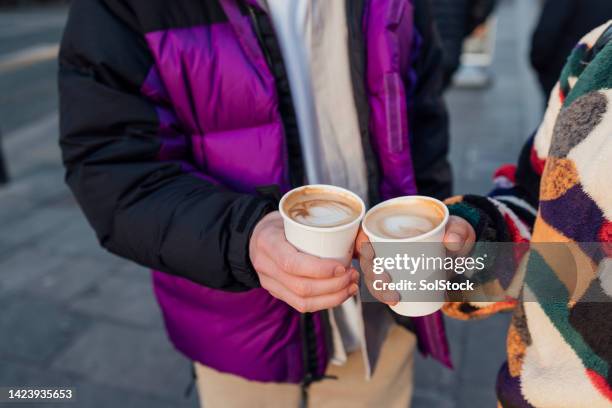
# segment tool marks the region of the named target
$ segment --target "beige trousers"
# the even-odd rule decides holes
[[[361,352],[350,353],[346,364],[342,366],[330,365],[326,374],[339,379],[328,379],[312,384],[309,391],[309,408],[355,407],[365,407],[406,408],[410,406],[413,387],[413,357],[416,341],[415,335],[399,326],[394,326],[390,330],[381,352],[373,378],[369,382],[364,379],[364,367]],[[300,385],[271,383],[262,383],[246,380],[237,376],[225,374],[196,363],[197,386],[201,408],[280,407],[284,408],[299,407],[301,399]]]

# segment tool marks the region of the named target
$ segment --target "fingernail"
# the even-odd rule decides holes
[[[394,306],[398,304],[400,299],[400,295],[396,292],[392,292],[394,293],[388,293],[387,300],[387,304],[391,306]]]
[[[352,296],[356,294],[358,292],[359,288],[356,284],[352,284],[349,290],[350,295]]]
[[[337,266],[334,272],[335,276],[341,276],[345,274],[346,272],[346,268],[341,266]]]
[[[358,283],[360,276],[358,271],[357,270],[353,270],[352,277],[352,281],[356,283]]]
[[[453,232],[454,233],[449,233],[448,237],[448,241],[452,243],[459,243],[462,241],[462,237],[458,234]]]

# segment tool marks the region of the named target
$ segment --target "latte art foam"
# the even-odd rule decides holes
[[[400,203],[375,210],[367,217],[366,221],[368,229],[378,236],[388,239],[405,239],[417,237],[433,230],[443,222],[444,214],[442,210],[435,205],[423,200],[413,200],[408,203]]]
[[[398,214],[377,220],[377,225],[378,229],[384,232],[384,235],[397,239],[402,239],[410,237],[413,237],[427,233],[435,228],[435,224],[430,219],[407,214]]]
[[[288,197],[282,208],[289,218],[303,225],[320,228],[331,228],[348,224],[359,218],[361,211],[361,204],[351,196],[338,192],[338,193],[320,188],[313,187],[303,189]]]
[[[317,227],[333,227],[349,223],[355,218],[355,214],[352,208],[348,205],[340,201],[322,200],[315,199],[298,203],[289,209],[289,216],[293,219],[302,224]]]

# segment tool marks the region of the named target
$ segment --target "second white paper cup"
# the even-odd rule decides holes
[[[386,258],[392,258],[396,256],[402,243],[428,243],[421,246],[415,245],[402,247],[400,255],[404,253],[415,257],[423,255],[430,257],[445,257],[446,253],[443,243],[443,239],[449,218],[449,213],[445,204],[433,198],[424,196],[407,196],[393,199],[381,203],[369,210],[364,219],[363,228],[371,243],[377,257]],[[415,237],[403,239],[391,239],[378,236],[367,229],[368,216],[375,211],[391,205],[413,202],[417,200],[431,202],[440,208],[444,214],[443,221],[434,229],[424,234]],[[428,315],[440,310],[444,303],[444,293],[439,293],[432,297],[431,301],[423,302],[410,301],[410,296],[403,292],[399,303],[394,306],[390,306],[392,310],[403,316],[416,317]],[[402,274],[395,271],[387,271],[395,282],[402,278]],[[422,276],[430,280],[443,275],[438,271],[433,271],[427,276]],[[410,253],[416,250],[420,253]]]

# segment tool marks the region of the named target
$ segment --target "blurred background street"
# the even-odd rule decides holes
[[[112,256],[100,250],[93,234],[64,184],[58,144],[58,130],[55,56],[67,12],[64,6],[0,9],[0,128],[3,135],[1,141],[11,181],[7,186],[0,186],[0,386],[52,385],[76,387],[79,407],[197,407],[195,392],[188,397],[183,396],[191,378],[190,365],[167,341],[160,315],[152,293],[149,272]],[[530,0],[501,0],[497,10],[497,34],[491,71],[494,81],[487,89],[451,89],[447,96],[451,116],[452,160],[456,178],[456,193],[486,193],[490,186],[492,171],[502,163],[514,162],[524,141],[537,126],[543,101],[529,68],[527,44],[538,11],[537,2]],[[416,370],[415,407],[466,408],[495,407],[494,387],[497,370],[504,357],[507,316],[499,316],[488,320],[470,323],[447,321],[456,370],[449,371],[419,357]]]

